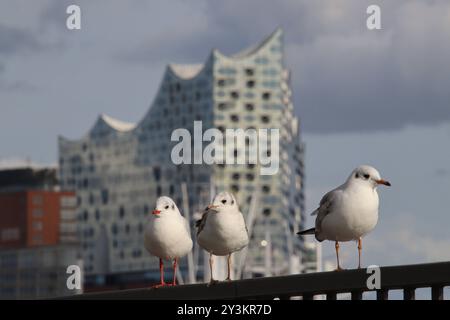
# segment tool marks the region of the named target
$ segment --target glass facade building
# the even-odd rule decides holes
[[[259,45],[232,56],[227,56],[214,49],[204,64],[192,65],[168,64],[155,98],[148,112],[138,124],[129,124],[102,114],[88,133],[78,141],[59,137],[60,178],[63,190],[75,190],[78,197],[78,215],[85,273],[91,275],[158,270],[157,259],[150,258],[143,247],[143,231],[147,216],[151,211],[158,196],[167,195],[173,198],[181,209],[189,208],[191,219],[208,204],[212,193],[227,190],[235,194],[241,209],[251,226],[251,240],[247,252],[238,254],[236,265],[241,267],[240,273],[245,277],[313,271],[315,260],[314,248],[307,246],[294,233],[304,226],[304,190],[303,145],[300,138],[299,121],[294,112],[290,82],[290,72],[285,68],[283,48],[283,31],[278,29]],[[273,175],[260,175],[260,164],[173,164],[171,157],[172,148],[179,142],[170,140],[174,130],[184,128],[194,134],[194,121],[201,121],[203,131],[213,127],[223,131],[230,128],[250,129],[279,128],[279,171]],[[241,152],[248,154],[249,140],[238,146],[233,151],[235,157]],[[197,273],[202,273],[202,256],[198,254],[194,257]],[[186,193],[181,192],[183,183],[187,186]]]

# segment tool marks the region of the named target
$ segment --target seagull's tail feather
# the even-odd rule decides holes
[[[309,228],[311,229],[304,230],[297,233],[297,235],[304,235],[315,234],[315,228]]]

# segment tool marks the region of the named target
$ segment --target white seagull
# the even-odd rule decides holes
[[[310,215],[317,215],[315,222],[316,227],[296,233],[300,235],[314,234],[318,241],[328,240],[335,241],[335,246],[337,261],[337,270],[341,270],[339,262],[339,242],[355,240],[358,241],[358,268],[361,268],[361,263],[362,237],[374,229],[377,223],[378,219],[379,197],[376,189],[378,185],[382,184],[388,186],[392,186],[389,182],[381,178],[379,172],[373,167],[366,165],[362,165],[353,170],[345,183],[325,194],[321,200],[319,207]]]
[[[176,271],[178,259],[189,253],[192,249],[193,243],[190,235],[188,223],[181,214],[173,200],[168,197],[165,196],[158,198],[156,206],[149,218],[145,231],[145,247],[150,254],[159,257],[160,261],[160,274],[161,280],[159,284],[152,287],[159,287],[167,285],[164,281],[164,269],[163,260],[173,260],[173,281],[171,285],[176,285]]]
[[[247,246],[249,241],[247,228],[243,216],[238,207],[237,201],[231,193],[225,192],[221,192],[215,196],[213,203],[208,206],[202,216],[201,220],[197,220],[196,227],[198,228],[197,235],[197,239],[200,246],[210,253],[210,258],[209,258],[211,279],[210,284],[216,283],[213,277],[213,255],[223,256],[228,255],[228,275],[226,280],[231,280],[230,276],[231,262],[231,254],[242,249]]]

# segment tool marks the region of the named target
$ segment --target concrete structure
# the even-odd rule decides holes
[[[168,65],[155,98],[147,113],[138,124],[125,123],[102,114],[88,133],[77,141],[59,137],[59,162],[62,189],[76,191],[79,205],[78,215],[86,275],[92,276],[117,274],[158,270],[157,259],[150,259],[143,247],[143,228],[147,216],[160,195],[169,195],[183,208],[183,200],[187,200],[190,215],[202,209],[208,204],[212,192],[230,190],[235,194],[244,214],[248,213],[253,199],[257,204],[252,214],[252,232],[249,250],[237,258],[237,264],[245,270],[236,270],[245,277],[301,272],[305,263],[315,262],[314,249],[305,246],[294,234],[304,223],[303,171],[303,145],[300,139],[299,123],[291,100],[290,75],[284,64],[282,29],[278,29],[259,45],[232,56],[227,56],[214,49],[203,65]],[[280,130],[279,171],[274,175],[260,175],[260,165],[188,164],[175,165],[171,159],[172,148],[177,142],[170,141],[174,129],[183,128],[194,134],[194,121],[202,121],[202,129],[217,128],[222,131],[228,128],[275,128]],[[194,257],[197,275],[202,273],[202,257],[198,254]],[[188,186],[186,199],[182,199],[181,185],[184,181]],[[244,145],[238,145],[234,153],[247,152]],[[157,278],[157,272],[146,276]]]

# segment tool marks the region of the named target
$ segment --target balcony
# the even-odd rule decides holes
[[[367,273],[366,269],[325,272],[274,277],[239,280],[228,283],[223,282],[209,287],[205,284],[180,285],[180,286],[155,289],[148,288],[97,293],[89,293],[67,297],[62,299],[146,299],[163,300],[167,299],[180,300],[237,299],[284,299],[297,298],[309,301],[318,295],[323,295],[330,300],[335,300],[338,294],[348,293],[352,300],[362,300],[363,292],[376,291],[376,299],[381,300],[388,300],[390,290],[403,290],[403,300],[415,300],[415,290],[421,288],[429,288],[432,300],[444,300],[444,286],[450,286],[450,262],[380,267],[381,290],[369,290],[366,285],[367,279],[371,274]]]

